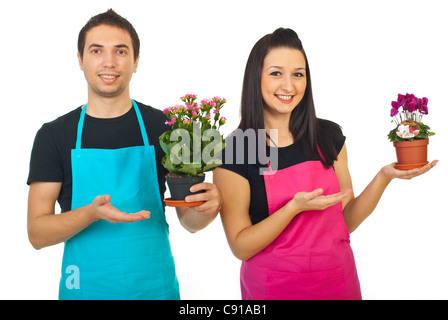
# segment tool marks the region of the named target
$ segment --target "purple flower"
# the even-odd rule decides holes
[[[428,99],[426,97],[422,97],[424,98],[418,99],[418,110],[423,114],[427,115],[428,113],[428,109],[427,105],[428,103]]]
[[[412,94],[409,94],[407,93],[404,98],[405,103],[404,104],[404,109],[411,113],[415,111],[416,109],[417,102],[417,98]]]
[[[416,111],[416,102],[413,100],[409,101],[405,106],[406,106],[406,110],[412,113],[412,112]]]
[[[391,118],[392,117],[398,114],[398,109],[396,108],[392,108],[390,114]]]
[[[393,101],[392,100],[391,105],[393,108],[394,109],[398,110],[401,105],[400,105],[398,101]]]
[[[406,96],[404,95],[398,94],[397,102],[399,107],[402,106],[406,103]]]

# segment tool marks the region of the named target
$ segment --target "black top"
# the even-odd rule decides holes
[[[71,210],[72,186],[71,149],[75,149],[78,123],[82,107],[78,108],[49,123],[45,123],[39,130],[36,135],[31,155],[29,176],[27,182],[63,182],[58,199],[62,213]],[[114,149],[144,145],[135,109],[131,108],[126,114],[115,118],[94,118],[86,114],[82,136],[81,148]],[[140,110],[148,136],[149,144],[155,146],[155,152],[159,187],[161,199],[163,199],[165,190],[165,178],[166,170],[160,163],[165,154],[158,141],[158,137],[164,132],[169,130],[169,126],[165,125],[166,117],[161,110],[136,102]]]
[[[263,176],[260,172],[260,168],[267,168],[266,157],[270,156],[272,147],[266,146],[262,153],[258,152],[257,144],[253,138],[245,137],[243,146],[237,142],[236,135],[241,134],[242,131],[237,130],[226,138],[226,147],[222,153],[222,159],[223,163],[220,167],[234,172],[247,179],[250,187],[250,199],[249,214],[252,224],[256,224],[269,216],[269,214],[265,184]],[[320,157],[314,157],[302,150],[297,144],[293,144],[288,146],[276,148],[278,153],[278,160],[277,169],[280,170],[308,161],[321,161]],[[333,143],[338,154],[345,143],[345,137],[340,132],[334,132],[335,128],[339,129],[337,125],[333,126],[324,126],[323,131],[330,139]],[[250,150],[252,158],[248,155]],[[233,138],[233,142],[228,141]],[[233,152],[229,149],[233,147]],[[265,157],[260,157],[260,154]]]

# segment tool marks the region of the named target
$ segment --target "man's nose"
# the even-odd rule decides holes
[[[103,67],[107,68],[111,68],[115,67],[116,63],[114,54],[110,52],[105,52],[103,55],[103,62],[102,60]]]

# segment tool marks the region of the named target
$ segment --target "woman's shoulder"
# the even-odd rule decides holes
[[[319,129],[323,131],[324,134],[333,135],[343,135],[342,127],[337,123],[330,120],[318,118],[318,125]]]
[[[325,119],[318,119],[319,129],[320,141],[329,142],[334,146],[337,155],[339,154],[345,142],[346,138],[343,133],[342,127],[338,123]]]

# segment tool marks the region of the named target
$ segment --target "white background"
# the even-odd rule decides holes
[[[222,113],[230,120],[223,128],[226,135],[239,123],[239,105],[243,72],[250,50],[258,39],[280,27],[293,28],[302,40],[309,59],[318,116],[338,122],[345,132],[355,195],[359,195],[383,165],[395,161],[394,149],[385,136],[391,128],[389,113],[390,103],[400,93],[413,93],[419,97],[428,96],[430,114],[424,119],[437,134],[429,143],[429,158],[441,160],[429,174],[410,181],[393,181],[374,212],[350,237],[355,256],[364,299],[448,299],[448,285],[448,215],[446,189],[448,153],[447,148],[447,100],[445,96],[448,83],[447,10],[443,1],[430,0],[424,1],[264,1],[132,1],[2,1],[0,5],[1,65],[0,186],[1,213],[0,228],[0,299],[57,299],[62,244],[36,251],[27,240],[26,220],[28,187],[26,183],[30,154],[35,134],[42,124],[68,112],[86,102],[87,91],[84,77],[77,64],[76,47],[78,32],[91,16],[111,8],[130,20],[139,34],[142,43],[139,69],[131,83],[131,94],[134,99],[161,109],[179,103],[179,97],[186,93],[197,93],[200,99],[219,95],[229,100]],[[172,207],[166,213],[171,229],[171,240],[183,299],[239,299],[239,262],[229,250],[219,217],[204,231],[192,235],[180,227]]]

